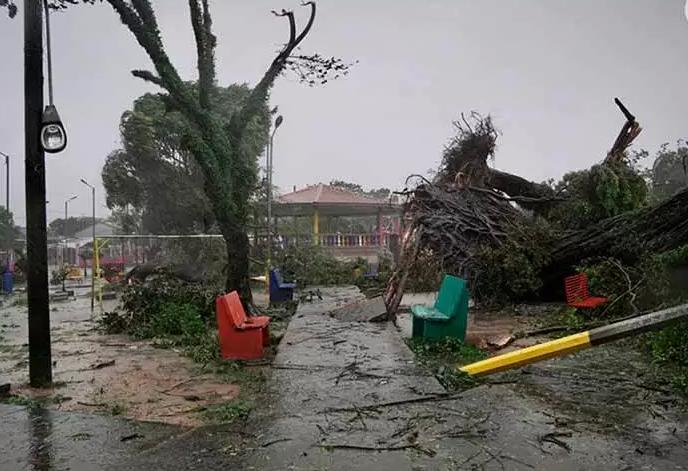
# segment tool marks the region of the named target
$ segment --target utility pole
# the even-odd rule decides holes
[[[95,280],[96,272],[95,274],[96,246],[96,217],[95,208],[96,204],[95,197],[95,187],[89,184],[84,178],[79,181],[85,185],[90,188],[92,196],[92,237],[93,251],[92,262],[91,285],[91,312],[94,313],[95,293]]]
[[[66,264],[66,260],[68,232],[67,222],[68,220],[68,204],[79,196],[75,195],[68,199],[64,201],[64,220],[63,229],[64,243],[62,253],[62,270],[64,270]],[[63,276],[62,281],[62,291],[65,292],[66,290],[65,284],[66,276]]]
[[[10,183],[9,168],[10,163],[9,155],[2,152],[0,152],[0,156],[2,156],[5,158],[6,174],[6,195],[5,208],[9,215],[10,210],[9,199],[9,187]],[[7,270],[10,271],[10,266],[12,259],[12,255],[13,251],[10,247],[7,254]]]
[[[52,372],[47,252],[46,209],[45,158],[40,142],[43,107],[43,35],[42,22],[43,10],[42,1],[34,1],[23,2],[24,16],[24,77],[25,111],[25,181],[27,228],[27,259],[28,263],[27,278],[29,345],[29,374],[31,387],[44,387],[52,384]]]
[[[267,282],[269,287],[270,266],[272,262],[272,246],[273,242],[272,233],[272,184],[273,162],[274,136],[277,130],[283,122],[283,116],[279,115],[276,119],[273,130],[270,136],[269,145],[267,152],[267,231],[268,235],[267,250]]]
[[[9,212],[10,210],[9,200],[10,170],[10,160],[8,155],[0,151],[0,156],[3,156],[5,158],[6,174],[6,188],[5,209]]]

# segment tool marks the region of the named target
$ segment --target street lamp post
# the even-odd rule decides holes
[[[52,370],[47,253],[45,161],[44,151],[41,145],[41,135],[43,104],[43,29],[42,25],[43,9],[41,1],[24,2],[24,85],[25,183],[27,231],[27,284],[29,347],[29,374],[31,387],[48,386],[52,381]]]
[[[266,265],[267,269],[267,284],[269,288],[269,276],[270,266],[272,262],[272,245],[273,241],[272,234],[272,184],[273,162],[274,137],[277,130],[283,122],[283,116],[280,115],[276,118],[273,130],[270,136],[269,145],[267,152],[267,234],[268,238],[267,243],[267,261]]]
[[[95,298],[95,275],[96,243],[96,221],[95,210],[96,206],[95,197],[95,187],[89,184],[84,178],[79,181],[91,189],[92,199],[92,245],[93,250],[91,272],[91,312],[95,311],[94,310]]]
[[[0,151],[0,156],[3,156],[5,158],[6,174],[6,190],[5,207],[8,212],[10,211],[9,196],[10,174],[10,160],[8,155]]]
[[[5,187],[6,191],[6,195],[5,208],[8,213],[10,212],[9,197],[10,174],[9,171],[9,155],[8,155],[0,151],[0,156],[4,156],[5,160],[6,172],[6,185]],[[7,269],[10,270],[10,264],[12,260],[12,250],[8,248],[7,259]]]
[[[67,233],[68,210],[68,204],[79,196],[75,195],[65,200],[64,205],[64,218],[63,231],[64,241],[62,253],[62,269],[64,270],[66,258],[68,231]],[[63,276],[62,283],[62,291],[64,292],[66,291],[65,286],[65,280],[66,276]]]

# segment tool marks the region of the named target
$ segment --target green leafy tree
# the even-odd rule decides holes
[[[222,117],[213,99],[216,92],[215,51],[217,40],[212,30],[212,19],[208,0],[188,0],[191,24],[196,44],[198,77],[197,86],[193,86],[182,79],[165,51],[155,12],[149,0],[104,0],[111,6],[151,60],[154,70],[133,70],[132,75],[163,88],[167,94],[166,106],[182,114],[189,124],[182,140],[204,176],[204,191],[210,203],[216,223],[225,241],[229,263],[226,274],[226,290],[237,290],[246,306],[253,305],[249,283],[249,240],[246,229],[250,214],[250,197],[257,185],[257,171],[254,159],[246,151],[247,130],[260,119],[276,79],[287,70],[295,71],[300,80],[310,85],[323,84],[348,72],[349,65],[336,58],[326,58],[318,54],[306,55],[299,53],[298,49],[311,30],[316,16],[316,4],[310,0],[301,4],[309,8],[310,14],[305,27],[299,31],[293,11],[272,12],[277,16],[287,20],[289,27],[288,39],[244,102],[240,110],[234,114],[228,122]],[[51,8],[61,9],[76,3],[96,3],[96,0],[50,0]],[[9,0],[1,0],[0,7],[9,7],[10,16],[16,15],[16,6]]]
[[[87,217],[70,217],[66,220],[63,218],[59,218],[51,221],[48,227],[50,233],[55,236],[62,237],[66,236],[69,237],[73,237],[76,233],[92,226],[93,222],[92,217]],[[96,219],[96,222],[101,222],[101,219]]]
[[[681,190],[688,186],[688,147],[684,141],[679,141],[675,150],[670,149],[667,143],[662,145],[655,158],[653,165],[649,172],[649,176],[651,187],[651,193],[654,200],[661,201],[668,199]]]
[[[16,226],[14,225],[13,214],[3,207],[0,207],[0,250],[4,251],[13,250],[19,248],[20,244],[17,243],[17,239],[21,238],[21,234]]]
[[[618,162],[607,162],[592,166],[591,169],[567,173],[554,187],[556,193],[567,199],[550,210],[547,216],[549,220],[566,229],[577,229],[584,228],[599,221],[639,208],[645,204],[647,199],[647,185],[642,174],[632,161],[623,160]]]
[[[371,198],[378,199],[386,199],[390,197],[393,192],[387,188],[382,188],[367,190],[363,188],[360,184],[339,180],[332,180],[329,184],[330,186]]]
[[[185,137],[190,124],[184,114],[174,110],[168,110],[166,103],[169,99],[168,94],[146,94],[135,101],[133,109],[124,113],[120,122],[122,148],[114,151],[107,157],[102,173],[109,208],[117,211],[122,226],[129,234],[135,226],[134,221],[122,219],[127,215],[131,216],[140,213],[140,230],[146,233],[178,233],[209,232],[214,229],[215,217],[209,200],[204,191],[205,179],[200,167],[187,147]],[[252,91],[245,85],[233,85],[226,88],[217,87],[212,96],[213,105],[217,108],[218,118],[228,125],[232,116],[239,111]],[[256,166],[256,160],[267,142],[268,111],[266,105],[257,119],[248,126],[244,138],[244,153]]]

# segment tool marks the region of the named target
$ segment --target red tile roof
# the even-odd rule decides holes
[[[389,204],[388,200],[377,199],[358,194],[335,187],[322,184],[310,186],[300,190],[280,196],[277,201],[283,204],[338,204],[367,205],[376,206]]]

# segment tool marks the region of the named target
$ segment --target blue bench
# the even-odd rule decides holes
[[[269,298],[271,303],[274,302],[284,302],[293,300],[293,293],[296,288],[296,283],[284,283],[281,273],[279,269],[274,268],[270,270]]]

